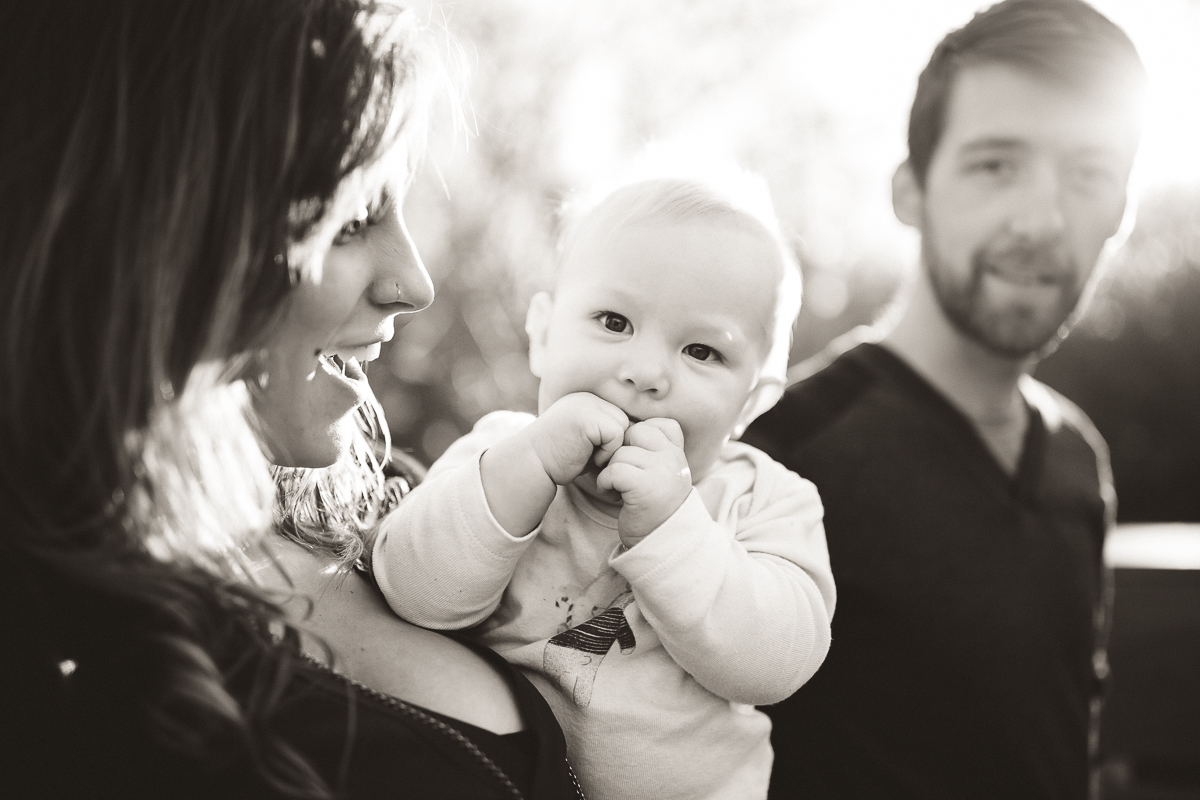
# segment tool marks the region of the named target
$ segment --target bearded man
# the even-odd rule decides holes
[[[1029,376],[1032,367],[1066,335],[1106,244],[1122,224],[1128,178],[1138,141],[1137,100],[1145,75],[1134,47],[1121,29],[1079,0],[1007,0],[980,13],[940,43],[919,80],[909,126],[909,156],[893,177],[896,215],[921,233],[921,265],[896,326],[872,343],[861,341],[806,372],[743,437],[816,484],[824,500],[826,531],[839,596],[830,654],[815,678],[788,701],[767,709],[775,724],[772,798],[1087,798],[1106,661],[1103,639],[1111,595],[1101,557],[1105,534],[1114,517],[1114,499],[1105,444],[1080,409]]]

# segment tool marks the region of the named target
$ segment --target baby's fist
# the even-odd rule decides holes
[[[579,476],[593,459],[598,466],[604,465],[622,444],[629,421],[625,413],[618,407],[589,392],[576,392],[559,398],[525,429],[525,434],[551,480],[558,485],[566,485]]]
[[[684,438],[678,422],[668,418],[653,418],[630,426],[625,434],[625,445],[614,454],[608,465],[597,477],[597,487],[620,492],[623,504],[618,520],[618,533],[625,547],[632,547],[661,525],[683,504],[692,488],[692,479],[684,451]]]

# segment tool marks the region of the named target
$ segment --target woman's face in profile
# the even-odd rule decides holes
[[[353,409],[371,395],[362,365],[379,356],[381,343],[393,338],[395,316],[425,309],[433,299],[433,286],[408,233],[401,214],[402,199],[385,192],[365,200],[343,225],[325,253],[319,279],[303,279],[290,295],[287,313],[268,344],[265,381],[254,394],[265,446],[274,464],[293,467],[326,467],[336,462],[345,452],[354,433]]]

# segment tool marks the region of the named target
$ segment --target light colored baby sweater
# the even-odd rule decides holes
[[[750,446],[730,442],[709,474],[697,483],[679,510],[632,549],[620,548],[616,519],[604,513],[574,486],[561,487],[540,526],[526,536],[512,537],[493,518],[483,493],[478,458],[488,447],[534,420],[528,414],[497,412],[485,417],[437,461],[426,480],[381,525],[372,560],[375,576],[391,608],[410,622],[436,629],[474,628],[475,637],[521,668],[549,701],[565,731],[569,757],[592,800],[765,798],[772,761],[768,718],[752,706],[786,699],[813,675],[827,654],[835,596],[822,522],[822,507],[815,487]]]

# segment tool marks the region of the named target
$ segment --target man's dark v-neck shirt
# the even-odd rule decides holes
[[[888,349],[863,343],[787,391],[778,405],[758,420],[743,438],[815,483],[825,505],[825,526],[838,595],[831,651],[817,675],[788,700],[764,710],[773,717],[775,760],[771,798],[1084,798],[1088,794],[1090,704],[1098,686],[1095,674],[1097,608],[1102,608],[1102,547],[1112,496],[1105,445],[1080,410],[1031,378],[1021,386],[1031,417],[1016,475],[1006,475],[964,414]]]

